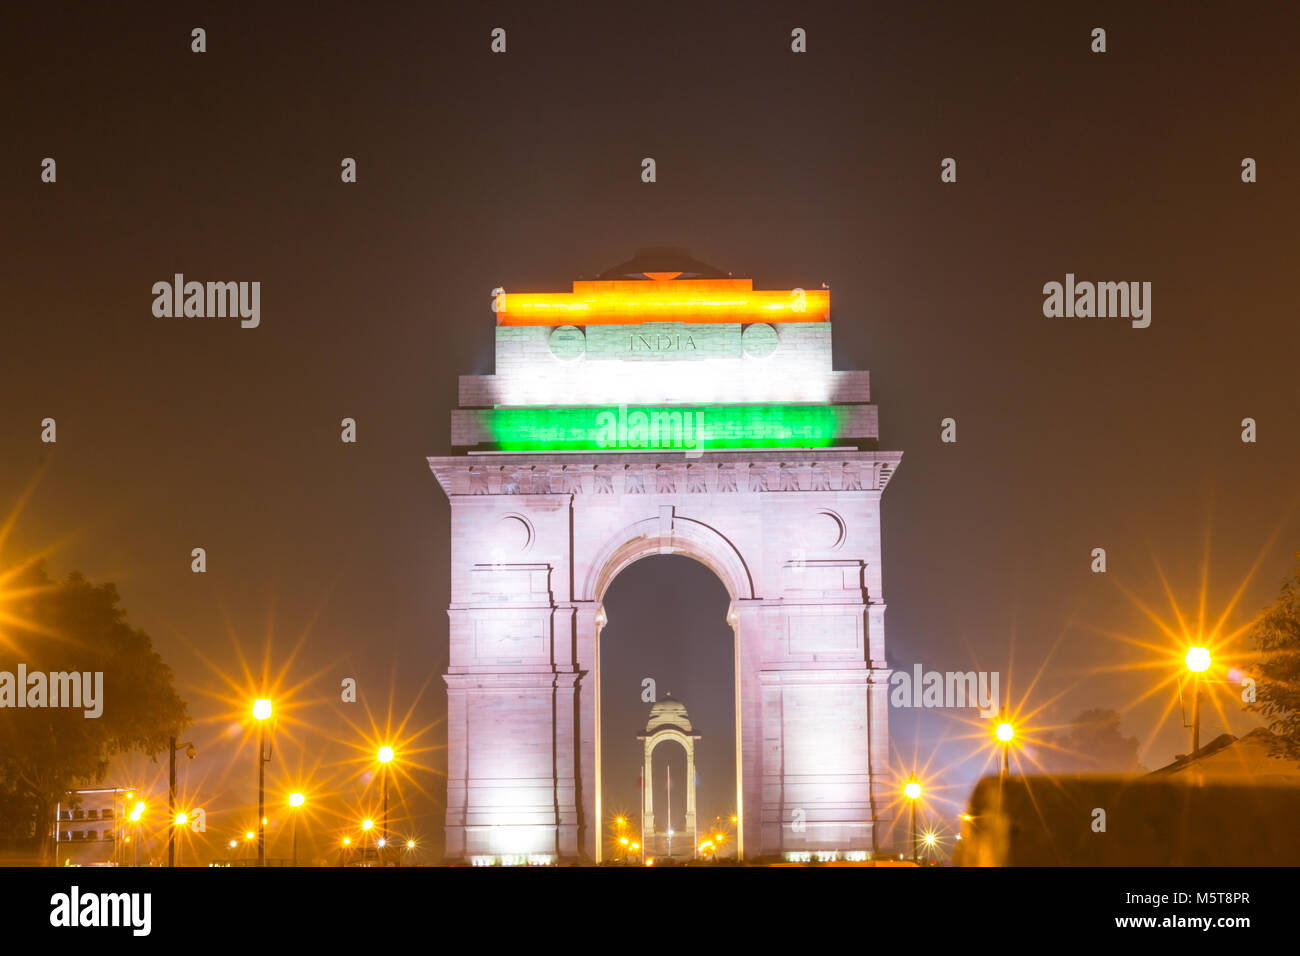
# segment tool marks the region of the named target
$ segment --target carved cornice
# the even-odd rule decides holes
[[[429,467],[448,496],[504,495],[590,495],[733,494],[861,491],[882,493],[901,460],[902,452],[852,451],[774,451],[770,452],[715,452],[688,459],[680,453],[645,453],[542,455],[535,454],[429,457]]]

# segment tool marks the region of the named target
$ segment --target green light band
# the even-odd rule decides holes
[[[703,406],[608,406],[512,408],[480,412],[482,427],[491,442],[503,451],[586,450],[676,450],[736,448],[826,447],[849,433],[849,406],[810,405]]]

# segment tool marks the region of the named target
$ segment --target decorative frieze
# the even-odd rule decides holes
[[[690,461],[647,456],[630,461],[625,456],[617,462],[572,461],[577,456],[549,457],[528,454],[524,460],[499,463],[491,459],[476,460],[463,457],[428,459],[431,469],[449,495],[521,495],[705,494],[861,491],[883,491],[902,457],[893,452],[849,452],[850,458],[819,452],[816,458],[761,457],[730,454]]]

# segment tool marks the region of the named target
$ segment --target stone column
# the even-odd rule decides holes
[[[762,642],[761,600],[734,600],[727,618],[736,635],[736,678],[737,700],[736,726],[739,739],[737,776],[740,805],[737,809],[739,826],[738,835],[738,852],[742,858],[762,856],[761,846],[762,804],[761,798],[763,745],[759,672],[761,668]]]
[[[655,831],[654,822],[652,760],[653,746],[649,738],[644,738],[645,746],[642,786],[642,837],[641,842],[643,858],[651,853],[647,840],[647,831],[652,839]]]
[[[687,804],[684,824],[685,832],[692,833],[692,856],[696,855],[699,842],[696,815],[696,789],[693,739],[687,736],[686,740],[687,772]]]
[[[572,706],[573,734],[566,739],[565,746],[572,755],[576,787],[575,800],[576,822],[576,851],[578,858],[588,862],[599,862],[601,858],[601,821],[599,713],[599,634],[606,621],[603,608],[595,602],[574,602],[572,645],[575,680]]]

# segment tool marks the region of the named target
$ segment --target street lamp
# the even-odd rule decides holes
[[[919,850],[917,838],[916,819],[916,804],[923,792],[920,783],[913,778],[905,783],[903,792],[910,805],[910,839],[912,850],[913,862],[919,862]]]
[[[169,740],[169,796],[168,801],[169,815],[175,815],[176,765],[176,754],[179,750],[184,749],[188,759],[194,759],[196,755],[196,749],[190,741],[178,744],[175,736],[171,736]],[[168,841],[168,867],[174,867],[174,830],[169,830]]]
[[[383,777],[383,835],[385,842],[380,844],[381,848],[386,844],[389,823],[388,810],[388,770],[387,766],[394,758],[394,752],[391,746],[385,745],[380,747],[377,753],[377,758],[381,765],[381,770]]]
[[[995,726],[995,736],[1001,743],[1001,755],[1002,759],[1001,776],[1006,777],[1009,772],[1009,748],[1015,734],[1013,725],[1004,719]]]
[[[272,716],[272,702],[268,699],[256,699],[252,709],[252,715],[259,723],[258,782],[258,812],[259,826],[257,838],[257,855],[259,867],[265,867],[265,789],[264,785],[265,765],[272,758],[267,746],[266,722]]]
[[[174,856],[173,852],[174,848],[173,838],[176,828],[185,826],[188,822],[188,815],[183,811],[175,814],[173,821],[173,826],[169,830],[169,867],[174,866]]]
[[[139,867],[139,859],[142,825],[142,817],[145,810],[145,804],[142,802],[137,802],[135,806],[131,811],[129,815],[129,821],[135,824],[136,836],[136,840],[134,852],[134,865]]]
[[[1197,646],[1188,647],[1185,659],[1186,666],[1193,675],[1192,757],[1199,751],[1200,723],[1200,690],[1201,674],[1209,669],[1211,662],[1211,656],[1208,648]]]
[[[298,862],[298,827],[299,813],[293,813],[293,842],[292,865],[297,868]],[[305,803],[305,798],[303,793],[295,792],[289,795],[288,802],[290,807],[296,810],[300,809]]]

